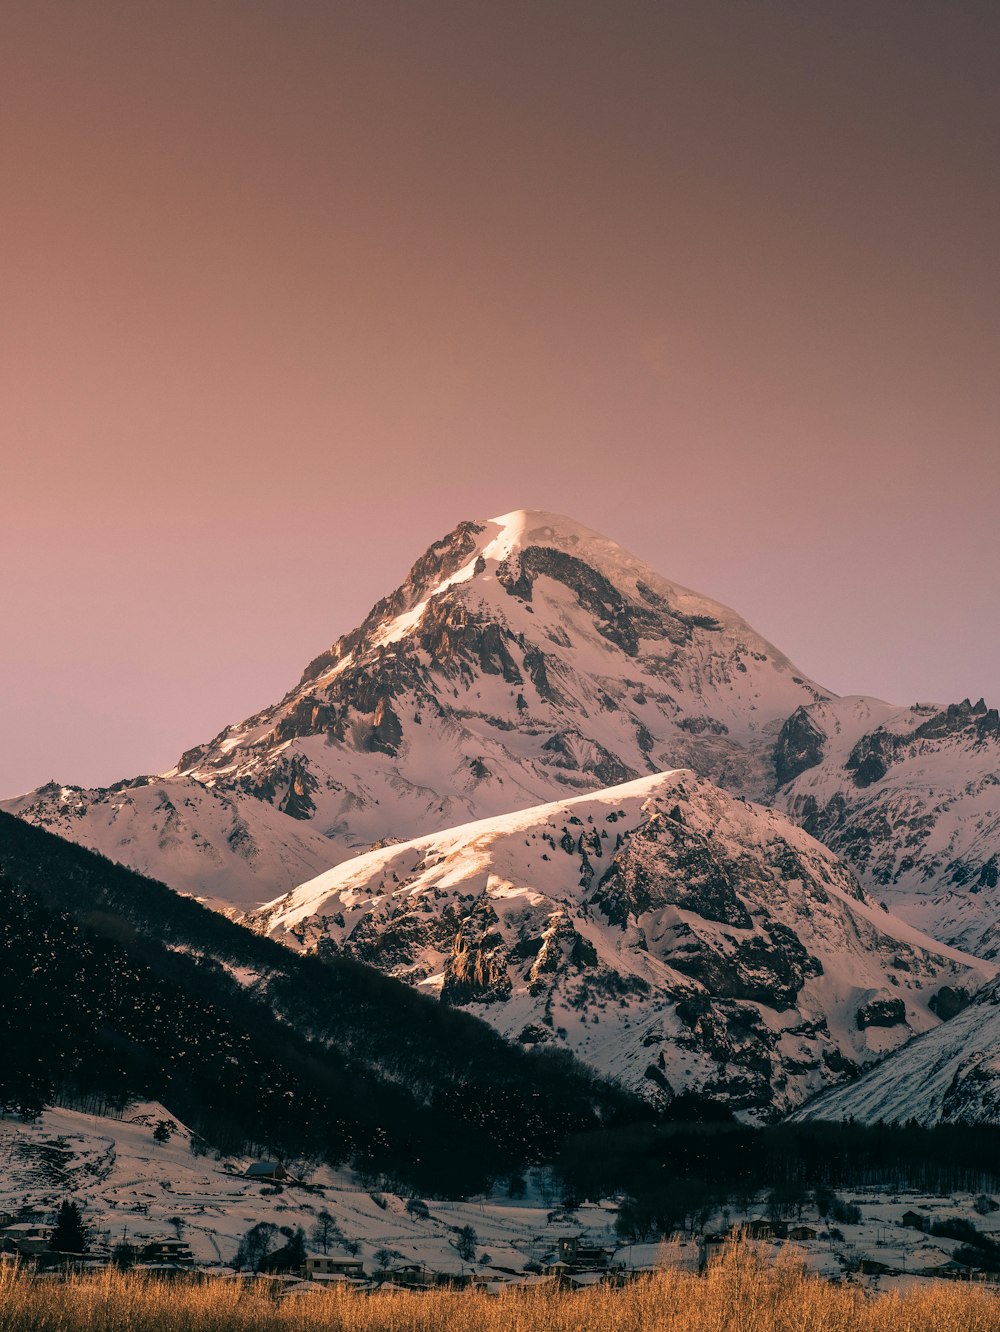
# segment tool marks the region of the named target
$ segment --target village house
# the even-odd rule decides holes
[[[956,1280],[968,1280],[973,1269],[968,1266],[953,1259],[949,1259],[937,1266],[927,1266],[916,1270],[917,1274],[937,1279]]]
[[[786,1239],[788,1235],[788,1226],[786,1222],[757,1217],[750,1218],[741,1225],[732,1227],[733,1234],[745,1231],[748,1238],[755,1239]]]
[[[564,1236],[559,1239],[558,1254],[559,1260],[575,1270],[593,1270],[606,1269],[611,1262],[612,1251],[599,1246],[583,1244],[582,1237]]]
[[[67,1252],[47,1251],[36,1254],[35,1261],[39,1271],[86,1272],[98,1272],[106,1269],[111,1263],[110,1253],[106,1250],[80,1254]]]
[[[157,1265],[174,1264],[182,1266],[191,1266],[194,1262],[194,1255],[190,1248],[183,1240],[175,1238],[159,1238],[146,1241],[139,1251],[139,1262],[144,1265]]]
[[[433,1282],[434,1276],[424,1265],[415,1263],[403,1263],[391,1268],[388,1273],[388,1282],[394,1285],[407,1288],[428,1288]]]
[[[268,1183],[295,1184],[299,1182],[287,1170],[282,1163],[271,1161],[258,1161],[251,1164],[244,1173],[245,1177],[257,1182]]]
[[[614,1251],[599,1246],[584,1244],[581,1236],[564,1236],[559,1239],[557,1252],[551,1260],[543,1264],[544,1269],[547,1274],[564,1280],[587,1273],[605,1274],[610,1268]]]
[[[856,1270],[863,1275],[875,1276],[888,1275],[893,1273],[894,1269],[881,1261],[869,1258],[863,1258],[859,1260]]]
[[[361,1279],[365,1276],[362,1259],[353,1257],[322,1255],[308,1255],[300,1274],[309,1280],[321,1280],[335,1278],[348,1278]]]
[[[41,1224],[33,1222],[21,1222],[8,1225],[0,1232],[0,1240],[12,1247],[24,1257],[48,1252],[53,1228],[51,1224]]]
[[[901,1225],[905,1227],[920,1230],[926,1229],[928,1218],[925,1214],[913,1210],[909,1210],[903,1213],[901,1220]]]

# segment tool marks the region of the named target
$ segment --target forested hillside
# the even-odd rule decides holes
[[[52,1100],[120,1105],[137,1096],[160,1100],[214,1146],[350,1162],[372,1174],[427,1191],[467,1193],[551,1154],[570,1132],[640,1119],[650,1112],[564,1055],[514,1049],[477,1019],[448,1009],[354,961],[297,956],[167,888],[10,816],[0,814],[0,954],[5,982],[0,1024],[5,1057],[0,1069],[0,1101],[26,1111]]]

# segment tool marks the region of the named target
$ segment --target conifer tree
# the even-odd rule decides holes
[[[86,1236],[83,1224],[81,1209],[75,1201],[67,1200],[60,1205],[57,1222],[50,1239],[50,1248],[56,1252],[82,1254],[86,1248]]]

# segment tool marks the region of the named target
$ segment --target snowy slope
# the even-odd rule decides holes
[[[291,1162],[306,1186],[289,1185],[277,1190],[244,1178],[248,1158],[220,1158],[217,1153],[193,1155],[189,1131],[180,1124],[169,1142],[161,1146],[151,1138],[155,1121],[172,1118],[169,1110],[152,1102],[130,1106],[121,1120],[57,1108],[47,1109],[34,1125],[0,1117],[0,1212],[30,1209],[51,1220],[63,1199],[73,1197],[83,1210],[92,1249],[180,1236],[192,1251],[197,1265],[209,1268],[233,1262],[240,1238],[259,1221],[282,1227],[302,1227],[309,1239],[319,1213],[325,1210],[370,1275],[381,1265],[374,1255],[386,1248],[393,1256],[390,1263],[417,1262],[433,1271],[457,1274],[474,1266],[489,1275],[492,1267],[517,1273],[557,1247],[559,1235],[589,1233],[592,1242],[614,1245],[614,1208],[587,1203],[572,1217],[552,1213],[535,1195],[518,1202],[500,1198],[473,1202],[431,1200],[426,1218],[406,1210],[406,1198],[367,1190],[351,1172]],[[457,1253],[456,1232],[467,1224],[474,1227],[478,1240],[476,1263],[469,1265]],[[330,1253],[344,1258],[348,1251],[334,1238]]]
[[[1000,982],[994,980],[976,994],[969,1006],[941,1026],[912,1041],[853,1084],[821,1095],[801,1110],[795,1118],[835,1120],[853,1118],[861,1122],[917,1120],[920,1124],[949,1123],[1000,1123]]]
[[[771,753],[781,725],[798,707],[829,697],[730,610],[667,581],[607,538],[554,514],[521,511],[483,522],[464,523],[422,555],[402,586],[376,606],[364,624],[315,660],[281,702],[186,753],[171,773],[98,791],[50,785],[3,807],[196,895],[243,906],[259,903],[388,836],[409,837],[683,765],[751,797],[767,797],[775,787]]]
[[[51,784],[0,806],[34,824],[225,909],[235,892],[255,893],[260,882],[288,888],[332,863],[331,844],[319,829],[289,818],[271,803],[198,782],[188,775],[166,779],[142,777],[106,788],[88,789]]]
[[[872,902],[833,855],[781,815],[729,796],[689,771],[669,772],[375,850],[311,880],[248,919],[255,927],[302,948],[334,948],[468,1008],[514,1040],[563,1043],[596,1068],[652,1095],[686,1090],[709,1094],[755,1117],[768,1118],[889,1052],[939,1021],[931,1007],[942,986],[971,992],[995,969],[934,943]]]
[[[980,956],[995,957],[1000,949],[1000,719],[985,703],[901,708],[868,698],[845,698],[820,701],[795,713],[783,729],[777,748],[777,772],[785,780],[774,803],[851,863],[869,889],[905,919],[930,934]]]

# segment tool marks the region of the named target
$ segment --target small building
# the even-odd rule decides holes
[[[289,1173],[282,1163],[273,1161],[258,1161],[252,1163],[244,1173],[245,1177],[257,1182],[268,1183],[295,1184],[299,1182]]]
[[[319,1280],[332,1277],[347,1277],[360,1279],[364,1277],[363,1261],[359,1258],[334,1255],[308,1255],[302,1270],[302,1274],[306,1280]]]
[[[950,1259],[939,1265],[935,1266],[929,1266],[919,1269],[917,1274],[938,1279],[967,1280],[975,1269],[952,1259]]]
[[[161,1263],[146,1263],[140,1264],[141,1269],[144,1274],[166,1279],[181,1278],[189,1277],[192,1269],[189,1263],[169,1262]]]
[[[730,1231],[717,1233],[707,1232],[702,1237],[702,1270],[722,1255],[731,1239]]]
[[[796,1225],[788,1229],[788,1238],[795,1241],[806,1241],[815,1240],[817,1236],[816,1230],[806,1225]]]
[[[106,1269],[110,1264],[109,1254],[94,1254],[49,1250],[37,1254],[35,1260],[38,1272],[49,1273],[59,1271],[64,1273],[75,1272],[98,1272]]]
[[[611,1251],[600,1246],[588,1245],[582,1242],[582,1236],[564,1236],[559,1239],[557,1262],[549,1265],[551,1270],[558,1266],[564,1266],[568,1272],[599,1271],[605,1270],[609,1267],[612,1255]]]
[[[923,1231],[925,1230],[928,1222],[927,1216],[919,1211],[909,1210],[903,1213],[901,1220],[902,1226]]]
[[[427,1288],[434,1282],[435,1274],[429,1272],[425,1266],[415,1263],[404,1263],[391,1268],[387,1274],[388,1283],[403,1289]]]
[[[177,1238],[150,1239],[142,1245],[139,1252],[139,1262],[145,1265],[172,1265],[191,1266],[194,1262],[194,1255],[190,1248],[184,1241]]]
[[[857,1269],[860,1274],[874,1276],[889,1275],[894,1273],[894,1269],[888,1265],[877,1260],[869,1258],[862,1258],[859,1262]]]
[[[9,1225],[0,1232],[0,1238],[15,1248],[18,1253],[26,1256],[44,1253],[49,1250],[53,1226],[49,1224],[41,1224],[30,1222],[22,1222]]]
[[[742,1230],[750,1239],[784,1239],[788,1237],[788,1226],[786,1222],[757,1217],[748,1219],[742,1226],[733,1226],[733,1231],[738,1234]]]

